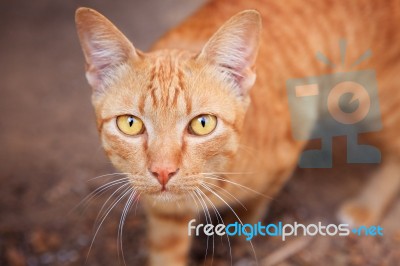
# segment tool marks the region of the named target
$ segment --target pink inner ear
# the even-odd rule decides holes
[[[230,61],[231,64],[224,64],[220,66],[222,66],[229,69],[233,72],[235,76],[243,77],[243,73],[245,69],[250,67],[250,64],[252,64],[249,59],[249,54],[253,53],[252,52],[249,47],[245,47],[250,45],[244,42],[242,42],[237,46],[232,49],[232,53],[234,53],[233,57]],[[225,55],[228,57],[231,55]]]
[[[76,20],[78,33],[85,57],[87,65],[87,71],[86,75],[89,82],[92,86],[97,88],[103,84],[106,77],[111,76],[110,71],[112,71],[113,67],[122,64],[130,57],[135,55],[135,49],[129,41],[112,23],[99,13],[93,10],[85,8],[80,8],[76,14]]]
[[[239,66],[235,67],[229,66],[231,65],[221,65],[219,66],[226,70],[227,74],[231,76],[235,83],[240,85],[241,84],[244,77],[241,73],[242,73],[243,69],[243,68]]]
[[[243,36],[236,36],[230,35],[230,36],[216,45],[213,58],[214,64],[219,66],[224,74],[229,76],[232,80],[240,89],[240,95],[246,94],[248,90],[254,83],[255,75],[252,70],[258,46],[253,44],[251,38],[247,39]]]
[[[211,38],[204,48],[200,56],[218,66],[221,70],[221,72],[228,76],[239,88],[242,95],[246,93],[254,83],[255,75],[252,69],[255,62],[259,44],[259,39],[261,24],[260,15],[255,11],[244,11],[233,17],[220,28]]]
[[[123,56],[123,50],[118,43],[114,42],[111,40],[92,40],[88,42],[90,58],[89,59],[94,68],[98,70],[103,70],[109,66],[116,65],[124,61],[126,56]]]
[[[101,37],[94,35],[94,38],[86,38],[85,43],[86,47],[87,67],[87,78],[89,82],[92,86],[97,86],[102,84],[107,76],[109,75],[113,67],[121,64],[127,60],[132,54],[133,47],[130,43],[124,44],[119,43],[120,40],[113,38],[113,36],[107,36]]]

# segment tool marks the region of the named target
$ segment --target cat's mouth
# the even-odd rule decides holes
[[[141,177],[133,176],[130,177],[131,185],[135,191],[141,194],[144,194],[152,197],[161,198],[179,199],[183,197],[187,197],[192,191],[198,190],[199,184],[198,184],[192,180],[187,180],[184,178],[180,178],[176,180],[171,180],[171,182],[161,183],[155,182],[153,178]]]
[[[150,191],[149,194],[154,195],[172,194],[174,193],[169,189],[167,189],[167,188],[163,186],[163,187],[160,188],[155,191]]]
[[[150,196],[156,201],[175,201],[180,200],[185,197],[185,193],[177,191],[172,191],[171,189],[165,188],[164,189],[160,189],[157,191],[153,191],[147,194]]]
[[[161,188],[158,188],[155,190],[150,191],[149,194],[156,195],[164,195],[168,194],[173,195],[179,195],[184,194],[184,191],[182,191],[179,189],[162,186]]]
[[[181,188],[183,187],[167,186],[169,185],[165,186],[162,186],[156,187],[144,192],[150,196],[155,198],[155,200],[163,200],[172,201],[179,200],[188,196],[188,192],[193,189],[190,187]]]

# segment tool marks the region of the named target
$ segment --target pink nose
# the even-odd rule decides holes
[[[157,178],[159,182],[163,187],[164,190],[165,186],[171,177],[175,175],[179,170],[180,169],[175,166],[171,165],[156,165],[152,164],[149,170],[152,174],[153,176]]]

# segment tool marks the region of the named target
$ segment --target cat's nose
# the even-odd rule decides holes
[[[171,177],[175,175],[179,170],[180,169],[173,165],[152,165],[149,169],[149,170],[153,176],[157,178],[160,184],[165,188],[165,186]]]

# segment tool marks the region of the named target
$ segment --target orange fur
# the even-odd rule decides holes
[[[384,161],[381,172],[377,173],[360,197],[346,204],[341,211],[341,218],[353,224],[376,222],[382,216],[383,210],[397,192],[400,180],[398,162],[400,150],[399,132],[400,114],[394,112],[399,104],[400,96],[393,93],[400,85],[397,75],[400,71],[400,37],[396,25],[400,18],[400,1],[314,1],[305,3],[298,1],[235,1],[221,0],[208,3],[191,17],[156,43],[150,53],[139,52],[109,21],[93,10],[82,8],[78,10],[76,18],[78,31],[88,67],[87,76],[93,88],[93,102],[98,120],[98,125],[104,148],[114,165],[129,176],[132,187],[143,195],[149,222],[150,264],[155,265],[186,265],[190,240],[187,235],[187,222],[196,210],[196,205],[203,195],[195,189],[200,189],[210,199],[203,201],[209,208],[211,203],[220,208],[226,204],[201,185],[219,186],[244,202],[253,202],[249,207],[249,221],[259,219],[268,200],[239,186],[244,186],[273,197],[290,177],[305,142],[294,140],[291,133],[289,109],[285,87],[288,78],[327,74],[332,71],[314,59],[315,51],[322,51],[330,58],[339,58],[338,40],[345,37],[352,46],[348,51],[348,62],[354,61],[360,53],[370,48],[376,55],[361,67],[376,68],[383,124],[383,131],[369,135],[382,148]],[[213,133],[203,137],[190,136],[187,131],[188,121],[200,114],[217,115],[218,123]],[[146,128],[145,134],[138,136],[125,136],[116,128],[115,117],[127,114],[142,118]],[[166,192],[148,170],[153,162],[171,164],[180,170],[166,183]],[[251,8],[258,9],[263,16],[262,31],[259,13],[255,11],[237,12]],[[203,173],[215,173],[220,180],[212,179],[213,175]],[[181,209],[176,209],[176,202],[180,202]],[[227,197],[228,204],[236,203]],[[374,187],[380,194],[374,195]],[[221,174],[226,172],[243,174]]]

